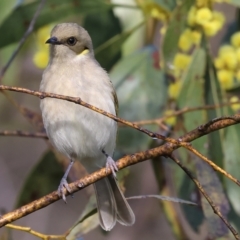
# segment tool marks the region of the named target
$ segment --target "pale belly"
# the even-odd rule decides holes
[[[54,146],[61,152],[71,158],[76,158],[81,161],[85,161],[85,159],[105,159],[101,149],[103,149],[110,155],[112,155],[115,147],[117,125],[113,120],[91,110],[76,104],[61,100],[47,98],[42,100],[41,101],[41,106],[44,124],[49,137]],[[101,167],[105,165],[105,161],[103,160],[98,163]]]

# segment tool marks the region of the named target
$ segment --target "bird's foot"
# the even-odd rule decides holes
[[[65,194],[64,193],[65,188],[70,194],[71,192],[71,190],[66,179],[64,178],[62,178],[58,188],[58,193],[59,197],[63,197],[61,198],[63,199],[65,203],[67,203]]]
[[[113,157],[108,156],[107,158],[106,165],[106,172],[109,168],[111,170],[114,177],[116,178],[116,173],[118,170],[118,168],[115,161],[111,158]]]

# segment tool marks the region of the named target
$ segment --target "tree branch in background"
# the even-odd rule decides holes
[[[0,75],[0,83],[4,75],[7,70],[18,53],[26,40],[30,34],[31,34],[34,29],[34,26],[39,15],[44,5],[46,0],[41,0],[39,5],[31,21],[27,30],[24,34],[18,45],[16,49],[13,53],[6,65],[2,68]]]
[[[179,160],[172,155],[170,155],[169,158],[170,158],[179,166],[183,169],[183,170],[195,184],[200,192],[201,192],[212,208],[215,214],[218,215],[228,228],[232,233],[234,235],[235,239],[240,240],[239,235],[237,232],[228,221],[221,213],[219,210],[219,209],[214,203],[208,195],[204,190],[202,186],[198,180],[193,176],[189,169],[184,166]]]
[[[194,140],[209,133],[240,122],[240,113],[233,116],[225,117],[214,119],[203,125],[202,125],[181,137],[177,140],[152,132],[126,120],[119,118],[83,101],[79,98],[43,92],[33,91],[29,89],[0,85],[0,90],[6,90],[25,93],[39,97],[41,99],[48,97],[69,101],[81,105],[106,116],[116,121],[138,130],[148,135],[153,138],[157,138],[168,142],[161,146],[145,151],[126,156],[122,158],[116,163],[119,169],[153,158],[160,156],[171,156],[172,152],[178,148],[183,147],[199,156],[216,170],[222,173],[240,186],[240,182],[228,173],[216,165],[192,147],[189,142]],[[55,190],[53,193],[49,194],[42,198],[24,206],[14,211],[4,215],[0,219],[0,227],[12,222],[37,210],[43,208],[60,199],[60,198]],[[99,170],[81,179],[70,184],[69,186],[73,193],[93,183],[110,174],[110,170],[106,171],[106,167]],[[235,230],[221,214],[212,202],[211,200],[207,199],[214,211],[219,216],[234,235],[236,239],[239,239],[238,233]],[[64,194],[69,195],[66,190]]]
[[[36,132],[30,133],[32,132],[27,132],[18,130],[12,131],[4,130],[6,131],[0,131],[0,136],[11,136],[26,137],[37,138],[41,138],[48,139],[47,135],[45,134],[47,133]]]

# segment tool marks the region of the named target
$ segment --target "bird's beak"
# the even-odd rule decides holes
[[[59,41],[58,40],[56,37],[52,37],[50,38],[44,43],[49,44],[56,45],[60,45],[63,44]]]

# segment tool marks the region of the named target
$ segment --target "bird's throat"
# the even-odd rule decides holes
[[[90,52],[88,51],[90,50],[86,49],[84,50],[77,55],[86,55],[86,54]]]

